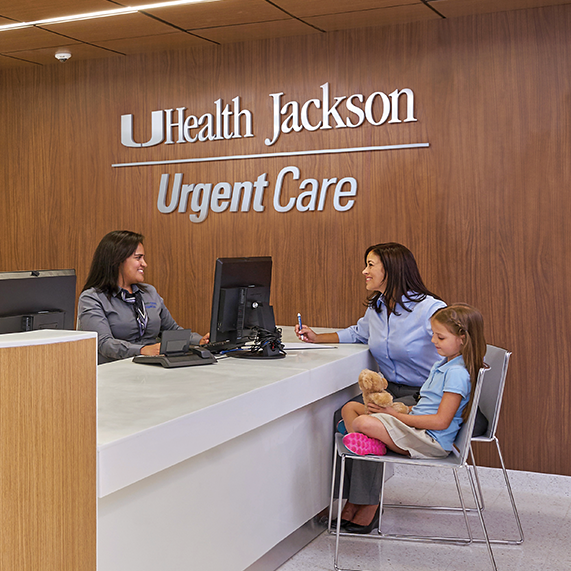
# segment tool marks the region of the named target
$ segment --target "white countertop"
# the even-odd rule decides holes
[[[99,497],[103,496],[256,428],[357,382],[358,373],[362,368],[374,365],[367,346],[359,344],[340,344],[328,349],[291,350],[283,360],[245,360],[228,357],[221,359],[217,364],[173,369],[137,364],[128,359],[98,366],[98,419]],[[282,327],[284,342],[297,341],[292,327]]]
[[[0,348],[31,346],[58,343],[71,342],[85,339],[96,338],[97,333],[91,332],[41,329],[43,330],[37,330],[25,332],[4,334],[0,334]]]

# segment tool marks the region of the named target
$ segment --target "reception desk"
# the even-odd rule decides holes
[[[97,512],[96,485],[96,386],[97,340],[96,333],[41,330],[0,335],[0,530],[0,571],[62,571],[67,570],[96,571],[96,538]]]
[[[333,412],[358,392],[356,381],[360,369],[375,366],[367,346],[344,344],[328,349],[291,350],[284,360],[264,360],[220,359],[218,364],[174,369],[134,364],[130,359],[98,366],[98,567],[100,571],[180,571],[184,569],[203,569],[207,571],[238,571],[271,568],[270,557],[329,503]],[[284,341],[297,341],[292,328],[284,328]]]

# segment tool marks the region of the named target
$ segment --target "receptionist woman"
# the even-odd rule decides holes
[[[140,355],[158,355],[160,347],[157,338],[160,332],[166,330],[183,329],[175,321],[154,287],[144,283],[144,272],[147,267],[143,242],[143,235],[128,231],[112,231],[102,238],[94,254],[89,274],[78,301],[78,330],[98,332],[98,364]],[[196,333],[191,333],[191,344],[203,344],[208,341],[209,335],[202,336]]]

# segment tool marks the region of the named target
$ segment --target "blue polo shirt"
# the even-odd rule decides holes
[[[461,414],[469,399],[471,388],[470,377],[461,355],[449,361],[445,357],[435,363],[428,378],[420,390],[420,401],[411,409],[411,414],[418,415],[427,415],[436,414],[442,399],[444,392],[460,394],[462,398],[461,403],[448,428],[441,430],[427,430],[428,434],[438,442],[444,450],[451,451],[453,443],[462,424]]]

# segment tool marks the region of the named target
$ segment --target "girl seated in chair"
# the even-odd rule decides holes
[[[344,446],[358,455],[374,454],[379,455],[385,454],[387,448],[394,452],[415,458],[446,457],[452,449],[454,441],[463,421],[468,418],[479,369],[483,367],[486,344],[483,331],[483,318],[478,310],[466,304],[457,303],[440,309],[431,317],[432,341],[442,359],[434,364],[428,378],[421,388],[419,402],[410,410],[410,414],[399,413],[389,406],[381,413],[367,414],[366,406],[352,401],[343,408],[343,417],[348,433],[343,439]]]

